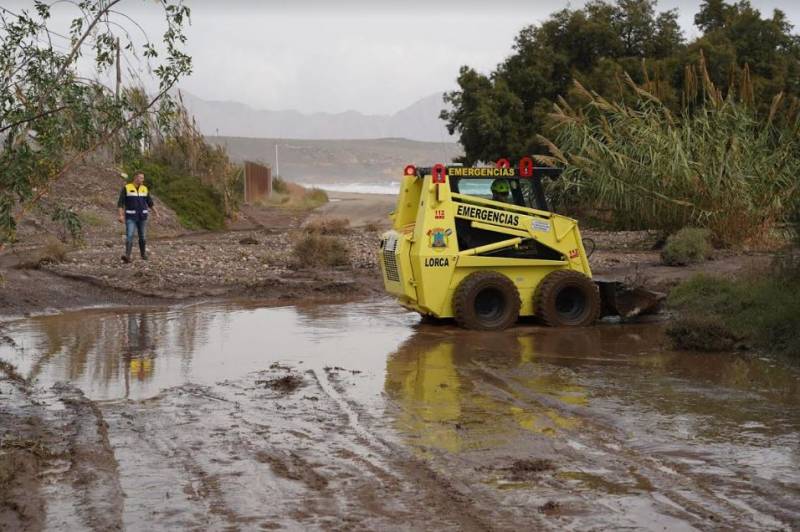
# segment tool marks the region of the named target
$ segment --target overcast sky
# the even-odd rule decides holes
[[[238,101],[260,109],[296,109],[303,112],[355,110],[372,114],[392,113],[429,94],[454,88],[459,66],[466,64],[486,73],[510,53],[514,37],[523,26],[542,21],[549,13],[567,6],[567,1],[499,0],[484,1],[420,0],[359,2],[352,0],[245,1],[185,0],[192,11],[192,23],[188,31],[188,53],[193,57],[194,73],[179,86],[204,99]],[[139,21],[152,39],[160,35],[159,7],[151,0],[124,0],[119,8]],[[661,0],[659,10],[677,8],[684,33],[690,38],[698,33],[691,23],[700,3],[683,0]],[[800,22],[800,3],[795,0],[752,0],[752,4],[769,16],[776,7],[784,10],[793,24]],[[63,22],[74,7],[61,2],[54,7],[56,23]],[[32,7],[32,1],[0,0],[1,6],[17,9]],[[572,1],[572,8],[583,6],[584,1]]]

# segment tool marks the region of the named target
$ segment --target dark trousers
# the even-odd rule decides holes
[[[126,256],[130,256],[132,251],[134,232],[138,233],[138,242],[141,255],[144,256],[146,252],[146,220],[139,220],[128,218],[126,220]]]

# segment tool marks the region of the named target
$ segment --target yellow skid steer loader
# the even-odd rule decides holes
[[[381,239],[379,256],[385,289],[405,307],[430,318],[454,318],[460,326],[471,329],[500,330],[513,325],[520,316],[536,316],[549,326],[584,326],[592,324],[602,315],[617,314],[627,317],[654,310],[663,298],[661,294],[641,289],[627,289],[621,283],[594,281],[576,220],[549,211],[541,181],[543,177],[558,177],[560,169],[534,167],[531,158],[523,158],[518,169],[501,160],[496,167],[472,167],[436,165],[430,168],[420,168],[410,165],[405,168],[395,211],[391,215],[393,226]]]

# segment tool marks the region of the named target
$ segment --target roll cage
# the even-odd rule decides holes
[[[532,175],[528,176],[521,175],[518,169],[509,169],[510,175],[505,175],[501,177],[473,176],[451,176],[448,171],[451,168],[463,168],[461,167],[445,167],[451,192],[459,194],[469,194],[469,192],[462,192],[462,182],[482,180],[507,179],[511,186],[511,195],[514,204],[543,211],[549,211],[547,201],[542,182],[544,178],[554,179],[559,177],[563,170],[560,168],[540,166],[532,168]],[[421,178],[427,175],[431,175],[432,167],[417,167],[416,172],[417,177]]]

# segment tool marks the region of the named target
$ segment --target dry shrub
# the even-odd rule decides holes
[[[59,240],[52,239],[47,242],[42,250],[42,254],[40,260],[41,263],[60,263],[65,260],[67,252],[66,246]]]
[[[368,232],[379,232],[381,229],[381,223],[378,221],[374,221],[374,220],[369,222],[364,225],[364,230]]]
[[[320,217],[309,221],[306,225],[306,229],[311,232],[316,232],[321,234],[336,235],[346,234],[349,229],[350,223],[347,218],[339,217]]]
[[[314,232],[308,232],[303,235],[295,244],[293,248],[293,255],[296,261],[296,265],[300,267],[331,267],[344,266],[349,264],[349,250],[344,241],[336,236],[325,235]]]
[[[661,257],[664,264],[672,266],[682,266],[705,261],[711,256],[712,248],[710,241],[711,234],[708,229],[692,228],[687,227],[668,237],[664,247],[661,253]]]
[[[295,183],[281,180],[280,186],[276,188],[273,181],[273,192],[269,199],[269,203],[274,204],[278,204],[291,209],[302,210],[311,210],[328,202],[328,196],[323,190],[315,188],[309,189]]]

